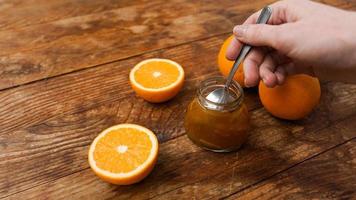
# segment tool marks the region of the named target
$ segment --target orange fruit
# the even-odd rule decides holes
[[[298,74],[300,75],[293,75],[287,77],[284,84],[273,88],[269,88],[260,80],[259,87],[259,96],[262,103],[266,110],[275,116],[283,119],[294,120],[303,118],[312,112],[313,108],[318,104],[321,94],[320,84],[318,79],[307,75]]]
[[[231,61],[226,58],[226,52],[228,47],[230,43],[234,37],[234,35],[231,35],[230,37],[225,40],[219,52],[218,57],[218,63],[219,69],[223,76],[227,77],[233,65],[234,61]],[[238,82],[242,87],[245,87],[244,83],[243,64],[242,62],[234,76],[234,80]]]
[[[110,183],[121,185],[126,185],[138,182],[147,176],[152,170],[156,162],[158,154],[158,142],[156,137],[153,132],[146,128],[135,124],[121,124],[109,128],[103,131],[95,138],[90,147],[88,157],[90,166],[97,176]]]
[[[139,63],[131,70],[130,75],[130,82],[133,89],[137,94],[137,95],[150,102],[157,103],[166,101],[172,98],[179,92],[183,85],[184,79],[184,71],[182,67],[177,63],[171,60],[154,58],[145,60]]]

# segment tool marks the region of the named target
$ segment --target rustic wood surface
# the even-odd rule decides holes
[[[13,199],[211,199],[225,198],[232,199],[356,199],[356,85],[330,82],[323,83],[321,103],[313,113],[305,119],[297,121],[285,121],[270,116],[261,105],[256,89],[247,89],[245,101],[251,114],[252,122],[251,135],[242,149],[235,153],[220,154],[208,152],[193,145],[185,135],[183,125],[184,109],[195,94],[195,90],[200,81],[210,76],[217,75],[217,53],[223,41],[230,35],[233,25],[240,23],[249,15],[274,0],[251,1],[247,0],[203,1],[174,0],[170,1],[126,0],[64,0],[60,1],[36,0],[2,0],[0,7],[0,198]],[[160,149],[158,162],[154,170],[143,182],[130,186],[117,186],[106,183],[97,178],[89,168],[87,157],[88,146],[101,130],[118,123],[137,123],[152,129],[160,141]],[[161,104],[150,104],[135,96],[128,83],[128,71],[142,59],[160,57],[173,59],[183,66],[187,76],[183,90],[171,101]],[[356,10],[356,0],[325,0],[321,2],[350,10]]]

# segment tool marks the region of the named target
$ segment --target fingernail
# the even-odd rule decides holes
[[[266,78],[262,78],[263,83],[268,87],[267,79]]]
[[[262,81],[265,83],[266,82],[266,78],[265,77],[261,77]]]
[[[239,38],[242,38],[246,32],[247,28],[247,26],[245,25],[237,25],[239,26],[235,26],[233,30],[234,35]]]

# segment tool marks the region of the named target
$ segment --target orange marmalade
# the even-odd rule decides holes
[[[213,90],[224,87],[225,79],[222,77],[213,77],[202,82],[197,91],[197,95],[189,105],[186,114],[184,124],[188,137],[197,145],[206,149],[217,152],[228,152],[236,150],[247,140],[249,125],[249,116],[248,111],[243,101],[244,97],[242,87],[237,83],[233,81],[229,89],[229,93],[232,97],[228,102],[223,104],[210,101],[206,98]]]

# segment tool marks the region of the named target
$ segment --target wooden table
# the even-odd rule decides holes
[[[160,0],[95,0],[2,0],[0,7],[0,198],[17,199],[147,199],[215,199],[219,198],[238,199],[301,199],[318,198],[323,199],[356,198],[356,85],[330,82],[322,84],[322,96],[320,104],[313,114],[301,121],[283,121],[270,116],[261,105],[256,89],[246,89],[246,100],[252,119],[251,135],[246,145],[236,153],[219,154],[205,151],[192,144],[186,136],[182,123],[185,108],[194,95],[196,88],[201,80],[217,74],[217,53],[222,42],[230,35],[233,25],[243,22],[248,15],[274,0],[251,1],[247,0],[205,1],[174,0],[170,1]],[[158,162],[154,170],[143,182],[130,186],[118,186],[107,184],[94,175],[87,162],[88,146],[101,130],[118,123],[137,123],[152,129],[160,140],[160,149]],[[174,100],[161,104],[150,104],[135,96],[128,82],[129,70],[139,61],[154,57],[170,58],[178,62],[185,68],[186,78],[184,89]],[[328,4],[356,11],[356,0],[323,0]]]

